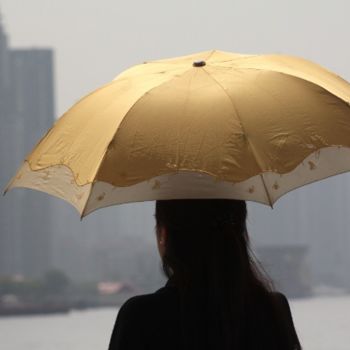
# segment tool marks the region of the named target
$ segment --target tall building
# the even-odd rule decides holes
[[[1,184],[2,189],[19,166],[26,155],[33,147],[37,141],[54,123],[53,53],[51,49],[9,49],[6,44],[6,36],[1,32],[0,37],[0,77],[6,76],[5,82],[7,86],[1,86],[0,96],[1,102]],[[0,206],[1,210],[0,217],[0,274],[4,275],[15,274],[21,274],[34,277],[39,276],[51,266],[51,242],[52,238],[51,229],[51,202],[48,195],[29,190],[14,190],[5,198],[1,198]]]
[[[10,175],[11,169],[11,152],[9,144],[8,146],[9,139],[8,135],[12,133],[11,107],[11,103],[9,103],[10,89],[9,64],[9,51],[6,33],[4,32],[1,21],[0,24],[0,119],[1,123],[0,130],[0,159],[1,163],[0,170],[0,186],[2,191]],[[11,250],[12,245],[11,226],[11,209],[14,204],[14,198],[10,198],[6,203],[2,197],[0,200],[0,272],[8,271],[13,263],[12,258],[14,254]]]

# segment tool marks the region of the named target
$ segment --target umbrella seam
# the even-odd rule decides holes
[[[138,67],[146,64],[155,63],[153,62],[146,62],[144,63],[136,65],[138,66],[133,66],[122,72],[115,77],[111,82],[115,82],[114,83],[121,81],[127,80],[131,78],[132,79],[136,78],[140,76],[157,74],[160,72],[158,71],[151,71],[153,72],[135,74],[131,76],[128,75],[128,73],[132,72],[132,71],[134,67]],[[182,65],[178,65],[178,67],[171,68],[167,68],[166,71],[169,72],[175,71],[185,67],[189,65],[187,64],[180,64]],[[94,92],[93,90],[92,94]]]
[[[273,208],[273,203],[267,188],[267,186],[263,176],[263,173],[259,174],[263,184],[267,197],[268,200],[271,207]]]
[[[250,149],[259,168],[262,173],[264,172],[263,167],[260,163],[253,146],[246,133],[242,120],[233,100],[222,85],[205,69],[203,69],[210,78],[219,86],[230,101],[234,111],[240,123],[243,133],[245,136]],[[267,197],[270,204],[271,205],[272,205],[270,196],[267,190],[266,184],[264,180],[262,178],[262,180]]]
[[[80,214],[80,221],[82,221],[82,220],[85,215],[84,216],[87,206],[87,205],[91,196],[93,187],[94,186],[94,182],[90,183],[90,189],[85,203]]]
[[[230,101],[236,116],[237,116],[238,119],[242,129],[243,133],[244,134],[246,138],[253,155],[257,164],[262,172],[264,171],[262,166],[259,161],[257,157],[250,141],[248,138],[248,136],[244,127],[242,120],[238,111],[231,97],[226,91],[224,87],[211,75],[204,69],[203,69],[208,75],[223,91]]]
[[[284,72],[280,70],[276,70],[263,68],[251,67],[242,67],[241,70],[250,70],[265,71],[279,74],[284,75],[288,77],[298,79],[302,81],[304,81],[320,88],[326,91],[333,96],[342,101],[349,107],[350,105],[350,100],[345,99],[337,95],[322,85],[306,78],[301,77],[290,73]],[[215,68],[230,68],[232,71],[236,68],[217,65]],[[340,77],[335,75],[335,76],[339,78],[344,82],[348,83],[349,84],[347,81]],[[208,72],[206,73],[213,79],[222,87]],[[337,89],[338,91],[341,89]],[[343,92],[340,93],[344,94]]]
[[[312,81],[306,78],[303,78],[295,75],[280,71],[269,70],[269,71],[295,78],[295,79],[299,79],[313,85],[322,89],[325,91],[326,91],[331,95],[342,101],[349,107],[350,100],[346,100],[343,98],[337,95],[333,92],[327,89],[327,88],[320,84]],[[344,93],[342,92],[341,92],[342,94]],[[250,68],[253,69],[255,68]]]
[[[213,55],[216,51],[215,48],[214,51],[213,49],[205,59],[205,61],[209,60]]]
[[[171,77],[171,78],[150,89],[149,89],[140,96],[131,106],[125,114],[118,126],[111,139],[108,143],[104,154],[97,168],[96,172],[94,176],[94,179],[96,179],[99,173],[101,165],[105,159],[107,154],[107,152],[112,142],[115,138],[117,134],[119,129],[120,129],[122,124],[125,123],[125,119],[126,119],[130,112],[143,97],[151,91],[152,91],[157,88],[160,87],[174,79],[175,77]],[[176,78],[178,78],[182,76],[191,70],[192,66],[190,68],[186,70],[178,76],[176,76]],[[95,181],[96,180],[92,181],[95,182]]]

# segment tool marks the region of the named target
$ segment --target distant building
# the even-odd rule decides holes
[[[291,192],[276,202],[273,210],[260,204],[249,203],[248,220],[249,230],[255,246],[265,245],[290,247],[295,245],[308,247],[304,257],[305,263],[309,268],[308,272],[311,283],[317,286],[325,285],[346,288],[350,288],[349,268],[350,264],[350,236],[349,232],[350,222],[349,208],[350,196],[350,174],[344,174],[311,184]]]
[[[262,245],[257,248],[257,255],[260,261],[263,265],[264,270],[273,281],[276,289],[284,293],[289,297],[306,297],[312,295],[312,281],[310,281],[310,270],[308,264],[304,261],[308,250],[306,246],[302,245]]]
[[[35,144],[54,123],[54,95],[53,88],[54,84],[53,77],[53,53],[52,49],[34,49],[12,49],[10,52],[10,61],[12,88],[13,106],[15,113],[20,125],[23,136],[22,147],[24,152],[29,152]]]
[[[0,185],[2,190],[10,174],[11,168],[10,170],[11,154],[10,145],[8,145],[9,139],[8,135],[12,132],[12,127],[10,115],[11,109],[11,105],[9,102],[10,89],[9,66],[9,52],[6,33],[4,31],[0,21],[0,119],[1,123],[0,130]],[[12,236],[11,235],[11,209],[13,206],[13,198],[9,198],[9,201],[6,202],[2,197],[0,200],[0,274],[10,269],[10,266],[13,265],[11,247]]]
[[[1,170],[0,185],[2,190],[19,166],[26,155],[33,147],[38,140],[54,122],[54,92],[53,69],[53,53],[51,49],[9,49],[7,45],[6,36],[0,28],[0,76],[1,130]],[[51,266],[51,203],[48,196],[34,191],[22,190],[14,190],[5,198],[0,199],[0,275],[6,275],[20,273],[26,276],[39,276]]]

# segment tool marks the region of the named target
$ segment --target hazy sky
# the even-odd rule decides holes
[[[12,46],[39,47],[51,47],[55,49],[55,63],[57,107],[55,112],[59,116],[83,95],[112,79],[128,66],[148,60],[187,54],[203,50],[217,49],[245,53],[283,53],[301,56],[316,61],[350,80],[350,51],[349,44],[350,23],[349,18],[350,4],[348,0],[319,1],[309,0],[280,1],[275,0],[255,1],[244,0],[218,1],[203,1],[185,0],[169,1],[159,0],[137,1],[99,0],[0,0],[0,9],[5,27]]]

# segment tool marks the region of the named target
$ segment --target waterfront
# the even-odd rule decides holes
[[[117,313],[117,308],[103,308],[78,311],[73,311],[67,314],[57,315],[12,317],[6,318],[0,318],[0,336],[1,348],[5,350],[18,350],[22,349],[31,350],[106,350]],[[300,339],[305,350],[348,350],[350,346],[350,296],[338,296],[336,297],[321,297],[306,299],[296,299],[290,301],[294,320]]]

